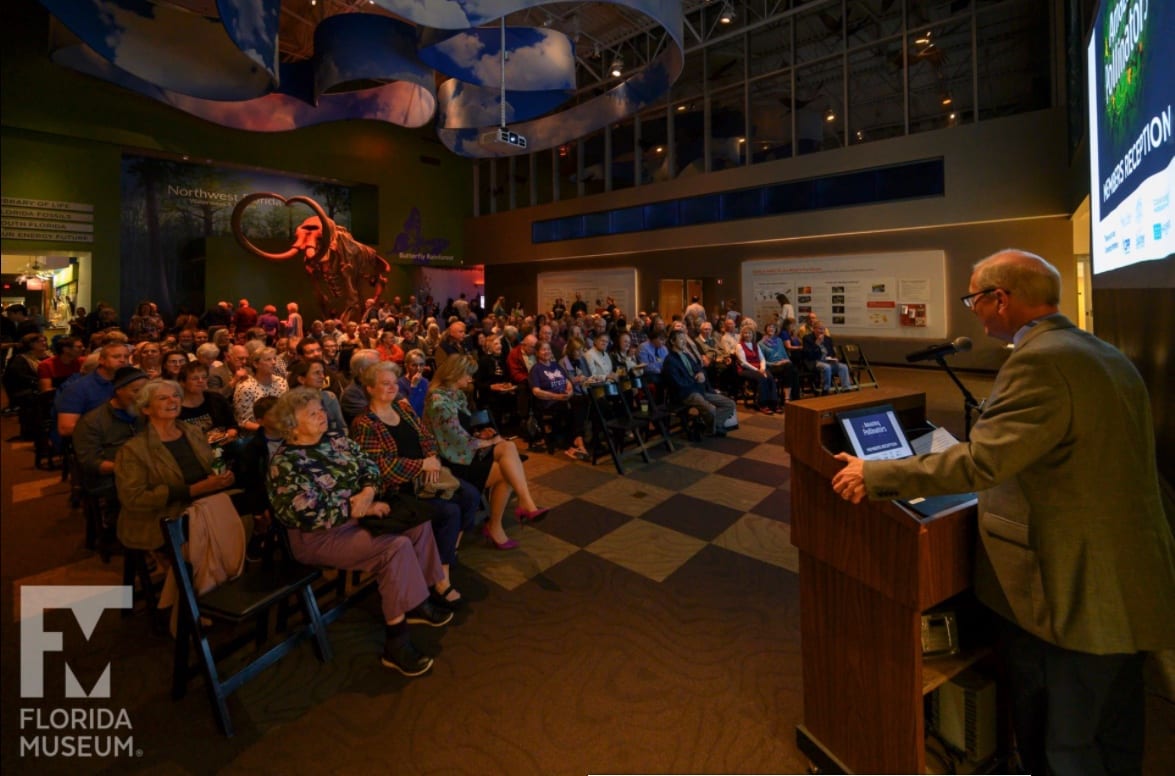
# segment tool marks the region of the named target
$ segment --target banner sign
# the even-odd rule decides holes
[[[0,236],[4,239],[16,239],[55,242],[93,243],[93,205],[85,203],[16,197],[2,197],[0,202]]]

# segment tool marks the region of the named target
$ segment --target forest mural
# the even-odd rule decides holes
[[[205,249],[207,239],[231,235],[231,216],[237,201],[256,191],[272,192],[286,198],[297,196],[312,197],[336,223],[351,228],[352,187],[338,183],[299,178],[285,174],[220,167],[158,157],[123,155],[121,167],[121,293],[118,311],[126,318],[141,300],[154,301],[167,319],[183,311],[198,312],[218,300],[205,300]],[[288,206],[280,200],[262,200],[249,207],[244,216],[244,229],[253,239],[293,242],[297,226],[312,213],[303,205]],[[258,272],[273,271],[258,260]]]

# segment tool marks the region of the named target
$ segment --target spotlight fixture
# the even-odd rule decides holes
[[[678,105],[677,106],[676,110],[679,112],[685,112],[688,108],[687,104],[686,103],[682,103]]]
[[[723,5],[719,18],[719,22],[723,24],[731,24],[735,16],[735,12],[731,3],[727,0]]]
[[[928,30],[918,37],[914,41],[917,45],[926,46],[930,45],[932,32]]]
[[[836,121],[836,114],[832,107],[829,107],[825,114],[825,121],[830,123]]]
[[[665,147],[661,146],[657,146],[656,148],[655,146],[655,153],[659,153],[657,154],[663,153]]]
[[[863,130],[857,130],[855,134],[857,141],[863,141],[865,136]]]
[[[949,115],[949,120],[953,122],[957,120],[958,116],[959,115],[955,112],[951,112]]]
[[[616,78],[621,77],[623,70],[623,61],[621,57],[617,56],[614,60],[611,69],[611,75]]]
[[[944,92],[940,99],[941,103],[944,107],[949,106],[953,103],[953,99],[950,92]]]

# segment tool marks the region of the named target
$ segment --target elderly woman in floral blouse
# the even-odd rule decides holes
[[[271,458],[267,483],[273,516],[288,529],[291,551],[299,562],[376,573],[386,629],[382,663],[408,676],[422,675],[432,667],[432,659],[420,653],[410,640],[407,628],[409,623],[440,627],[452,620],[451,610],[432,605],[428,588],[444,579],[431,525],[428,521],[399,534],[371,534],[356,521],[365,515],[386,516],[390,510],[389,504],[377,500],[380,481],[380,469],[350,438],[329,431],[318,390],[298,388],[284,394],[270,412],[276,414],[274,424],[282,430],[285,440]]]
[[[482,532],[488,543],[500,550],[514,549],[519,543],[508,538],[502,526],[503,514],[512,490],[517,493],[520,506],[514,512],[520,523],[534,522],[543,519],[549,510],[537,506],[531,495],[517,447],[512,441],[505,440],[490,429],[476,435],[467,430],[470,414],[466,394],[478,369],[478,363],[470,356],[459,354],[446,359],[438,366],[426,398],[425,419],[426,426],[436,438],[440,455],[458,478],[471,483],[477,489],[491,488],[490,513]]]
[[[412,494],[417,482],[435,482],[442,469],[435,438],[422,424],[407,399],[398,398],[399,384],[396,366],[389,362],[381,362],[367,368],[360,377],[369,401],[367,412],[353,419],[351,436],[359,446],[377,465],[380,471],[380,493],[386,495],[401,491]],[[435,509],[432,526],[442,563],[444,578],[435,586],[433,602],[452,607],[462,602],[459,592],[449,582],[449,569],[455,558],[461,532],[472,528],[480,502],[480,492],[467,482],[460,481],[460,487],[448,498],[435,498],[430,501]]]

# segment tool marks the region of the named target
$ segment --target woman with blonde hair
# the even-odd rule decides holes
[[[440,328],[435,320],[430,319],[427,329],[426,335],[419,345],[428,358],[434,358],[436,350],[439,346],[442,338]]]
[[[272,396],[279,397],[288,390],[287,380],[275,373],[276,359],[276,351],[272,348],[263,346],[251,353],[250,362],[254,370],[252,375],[244,379],[235,389],[233,402],[234,414],[239,428],[253,433],[260,428],[260,423],[254,418],[253,407],[255,401],[263,396]]]
[[[479,367],[473,358],[461,353],[448,358],[437,367],[426,399],[425,423],[437,441],[439,454],[458,478],[470,483],[479,490],[491,489],[489,517],[481,532],[489,544],[501,550],[513,549],[519,544],[507,536],[502,525],[503,513],[512,491],[518,494],[519,506],[514,513],[521,524],[544,519],[549,509],[538,507],[532,498],[518,451],[513,441],[505,440],[491,428],[474,434],[470,430],[470,411],[466,394]]]

